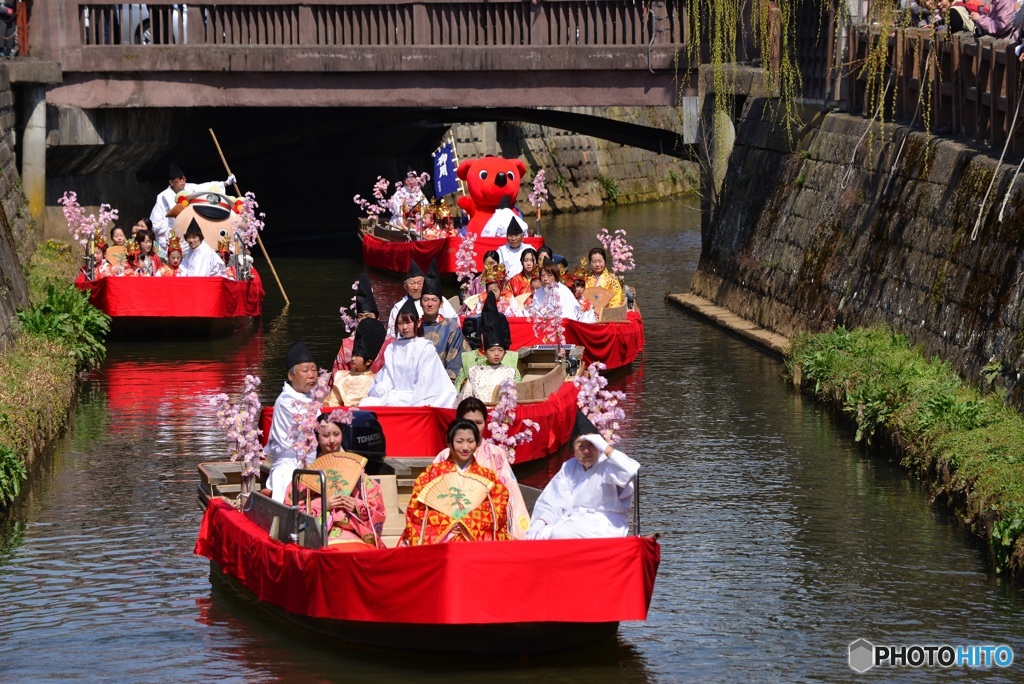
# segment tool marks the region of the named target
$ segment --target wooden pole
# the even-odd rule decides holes
[[[290,301],[286,293],[265,247],[260,237],[258,232],[255,232],[256,239],[266,259],[277,284],[285,301],[286,306],[290,305]],[[208,129],[221,160],[229,176],[233,175],[229,167],[214,130]],[[234,187],[237,196],[241,197],[242,194],[236,180]]]

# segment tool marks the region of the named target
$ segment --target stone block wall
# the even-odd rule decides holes
[[[632,203],[654,200],[694,191],[699,183],[699,171],[696,164],[678,158],[542,125],[516,122],[454,125],[453,130],[460,158],[470,158],[489,154],[522,159],[528,168],[517,204],[525,212],[530,208],[528,198],[535,172],[544,168],[549,198],[543,212],[573,211],[597,208],[606,203]],[[598,116],[672,130],[678,128],[678,114],[675,108],[606,108],[579,108]]]
[[[1018,376],[1024,362],[1024,180],[1018,178],[1001,223],[997,217],[1017,164],[1001,166],[974,240],[972,236],[982,199],[996,170],[996,160],[959,143],[894,126],[875,126],[865,137],[866,119],[837,113],[820,115],[803,129],[794,131],[795,148],[783,129],[772,124],[763,100],[750,102],[739,126],[720,203],[705,228],[702,257],[691,290],[762,326],[788,336],[834,328],[886,324],[950,363],[966,381],[978,385],[981,369],[994,360],[1002,363],[1001,383],[1017,406],[1024,405],[1024,388]]]
[[[17,308],[28,304],[28,291],[23,265],[27,264],[35,245],[34,226],[29,218],[14,153],[15,103],[6,70],[0,68],[0,352],[13,342]]]

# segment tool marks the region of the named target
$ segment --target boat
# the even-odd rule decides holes
[[[579,347],[567,347],[565,367],[556,360],[556,348],[551,345],[536,345],[519,351],[518,367],[523,381],[517,384],[518,400],[515,421],[509,431],[510,436],[520,433],[524,420],[534,420],[540,427],[530,441],[520,444],[516,449],[515,460],[517,464],[546,458],[556,452],[569,441],[576,418],[578,389],[567,377],[566,367],[571,375],[578,368],[583,349]],[[446,447],[445,438],[447,427],[455,417],[455,408],[415,407],[375,407],[371,408],[383,430],[387,456],[394,459],[431,459]],[[259,424],[264,445],[269,435],[274,406],[263,406]]]
[[[645,342],[643,320],[638,309],[627,310],[625,306],[604,310],[600,322],[586,323],[563,318],[566,343],[583,347],[582,363],[587,364],[598,362],[605,364],[607,371],[623,368],[633,363],[643,350]],[[509,319],[513,347],[535,345],[541,342],[534,331],[532,322],[529,318],[514,317]]]
[[[361,224],[359,235],[362,242],[362,254],[364,263],[369,267],[402,277],[408,272],[411,262],[415,261],[423,271],[427,272],[432,261],[436,261],[441,276],[453,276],[457,269],[457,254],[462,244],[462,236],[425,240],[410,240],[408,232],[384,224]],[[508,243],[505,237],[478,237],[474,244],[477,271],[483,271],[483,256],[488,251],[495,250]],[[537,236],[524,238],[524,244],[536,250],[545,245],[544,238]]]
[[[635,499],[631,535],[624,538],[460,543],[394,548],[404,526],[404,509],[418,471],[411,471],[400,461],[388,459],[368,474],[380,483],[387,510],[384,532],[385,549],[351,550],[352,545],[323,546],[326,523],[256,492],[240,505],[241,469],[238,463],[200,463],[199,505],[205,510],[194,553],[210,560],[211,574],[272,615],[333,642],[387,651],[411,651],[521,657],[576,647],[613,638],[621,621],[646,620],[661,556],[657,538],[639,536],[638,495]],[[540,491],[520,485],[530,510]],[[599,601],[592,590],[580,590],[587,581],[600,583]]]
[[[261,279],[256,270],[251,269],[251,280],[239,281],[224,277],[123,277],[111,276],[89,281],[81,272],[75,282],[76,287],[88,293],[90,303],[111,317],[111,332],[139,332],[157,334],[230,334],[250,326],[261,316],[264,291]]]

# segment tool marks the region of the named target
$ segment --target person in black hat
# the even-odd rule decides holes
[[[497,250],[502,263],[505,267],[506,271],[506,277],[510,278],[522,271],[521,254],[527,247],[523,244],[524,236],[524,231],[517,221],[514,220],[509,223],[506,234],[507,244],[502,246]]]
[[[154,235],[162,250],[166,250],[170,231],[172,227],[173,220],[168,218],[167,214],[174,206],[176,202],[176,195],[180,192],[185,191],[190,193],[196,190],[198,186],[186,182],[185,174],[176,164],[171,163],[168,172],[168,187],[159,193],[150,215]]]
[[[374,380],[376,372],[373,367],[379,359],[378,370],[383,364],[383,357],[381,353],[386,337],[386,332],[383,324],[373,318],[365,318],[359,322],[352,339],[351,355],[347,368],[335,370],[332,390],[325,402],[325,406],[356,406],[366,396]]]
[[[510,327],[507,318],[498,310],[496,295],[492,292],[488,292],[480,316],[480,330],[481,346],[479,350],[464,352],[461,356],[461,367],[456,378],[456,386],[460,388],[459,400],[471,396],[475,396],[486,402],[492,402],[493,388],[510,376],[516,383],[521,382],[521,375],[518,369],[518,353],[509,351],[512,344]]]
[[[449,318],[439,314],[443,299],[439,277],[436,271],[436,263],[432,262],[430,271],[425,278],[420,302],[423,313],[420,324],[423,336],[433,345],[453,384],[461,366],[461,354],[467,349],[464,340],[458,317]]]
[[[390,313],[387,327],[389,335],[394,335],[396,317],[399,309],[411,299],[415,305],[418,317],[423,317],[423,311],[420,300],[425,279],[425,274],[416,262],[412,260],[404,282],[404,286],[407,294],[394,305]],[[447,318],[457,318],[457,313],[450,303],[442,298],[440,314]],[[436,265],[432,264],[432,267],[436,270]]]
[[[226,265],[219,255],[205,241],[201,228],[194,218],[193,218],[185,232],[185,241],[189,248],[183,256],[178,272],[178,276],[200,277],[223,276],[226,271]]]
[[[358,321],[370,317],[379,320],[379,312],[372,289],[370,281],[366,274],[360,274],[356,294],[356,309]]]
[[[305,454],[298,453],[292,448],[294,428],[298,415],[311,401],[310,393],[318,381],[318,369],[310,351],[303,341],[298,340],[289,347],[286,356],[287,379],[275,403],[272,423],[264,453],[272,462],[267,484],[274,499],[283,502],[292,474],[296,468],[303,467],[316,457],[315,449]]]
[[[634,492],[634,479],[640,467],[638,463],[610,445],[581,410],[577,415],[573,442],[574,458],[566,462],[545,488],[534,507],[526,539],[557,539],[619,537],[627,536]]]

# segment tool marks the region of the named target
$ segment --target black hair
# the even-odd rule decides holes
[[[480,412],[486,421],[488,415],[487,408],[483,401],[474,396],[470,396],[460,402],[456,409],[456,413],[457,419],[463,419],[466,414],[472,412]]]
[[[588,261],[596,254],[600,254],[603,258],[607,264],[608,259],[606,251],[601,247],[596,247],[591,249],[588,253]]]
[[[447,430],[446,442],[449,448],[452,448],[455,435],[459,430],[470,430],[474,436],[476,442],[479,446],[481,439],[480,433],[475,423],[463,418],[452,421]]]
[[[495,250],[490,250],[485,252],[483,258],[484,263],[488,257],[493,258],[498,264],[502,263],[499,253]]]
[[[538,261],[538,256],[536,251],[532,248],[527,248],[520,254],[520,258],[521,264],[524,264],[524,260],[526,255],[531,254],[533,256],[535,263]]]

